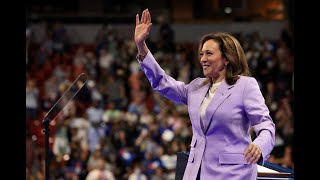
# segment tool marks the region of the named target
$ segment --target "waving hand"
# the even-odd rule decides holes
[[[148,50],[148,49],[146,46],[145,41],[147,38],[150,32],[151,24],[152,26],[151,20],[151,16],[148,9],[146,9],[142,12],[141,19],[139,19],[139,14],[136,15],[136,23],[134,39],[138,49],[140,55],[141,54],[147,54]]]

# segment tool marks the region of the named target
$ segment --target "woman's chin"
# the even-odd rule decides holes
[[[204,71],[203,73],[205,77],[208,77],[209,75],[209,73]]]

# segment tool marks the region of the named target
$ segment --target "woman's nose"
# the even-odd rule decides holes
[[[205,56],[203,56],[200,58],[200,62],[204,62],[208,60],[207,59]]]

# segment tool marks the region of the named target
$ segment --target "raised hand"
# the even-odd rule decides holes
[[[136,15],[136,20],[135,35],[134,40],[135,38],[135,42],[138,47],[138,49],[144,45],[145,41],[149,34],[152,23],[151,22],[151,16],[148,9],[146,9],[142,12],[141,19],[140,21],[139,18],[139,14]]]

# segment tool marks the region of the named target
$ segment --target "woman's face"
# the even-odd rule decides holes
[[[226,67],[225,65],[226,59],[223,55],[219,48],[219,44],[214,41],[215,40],[207,40],[203,45],[201,50],[200,53],[200,62],[202,66],[203,70],[203,73],[205,77],[216,78],[218,78],[223,71],[224,71]]]

